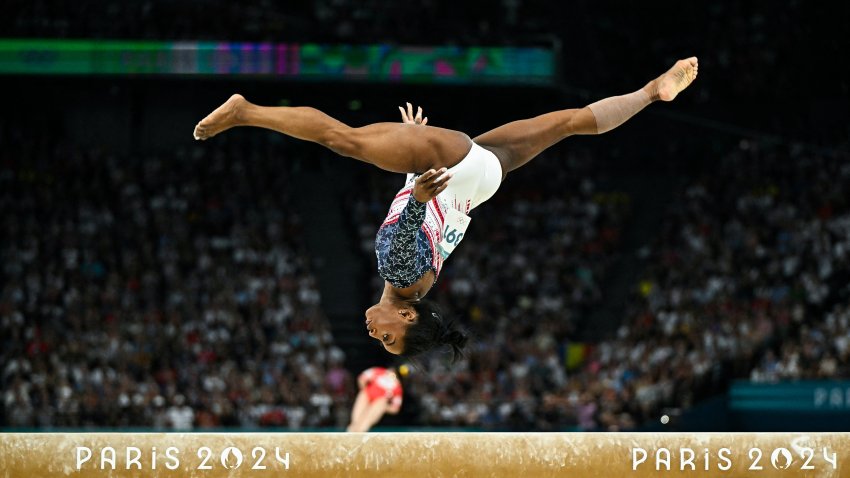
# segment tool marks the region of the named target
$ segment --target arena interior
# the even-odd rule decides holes
[[[370,367],[406,365],[402,411],[384,417],[372,432],[638,432],[799,432],[846,432],[850,425],[850,85],[844,73],[849,7],[791,0],[683,4],[668,0],[646,3],[535,0],[465,1],[318,0],[307,2],[196,0],[6,0],[0,20],[0,81],[3,93],[0,133],[0,428],[5,433],[168,432],[345,432],[358,389],[357,374]],[[409,362],[388,354],[363,332],[363,314],[384,287],[375,265],[375,234],[404,178],[270,131],[240,127],[204,142],[192,139],[193,125],[234,92],[265,106],[314,106],[351,125],[400,121],[398,105],[422,105],[431,125],[477,134],[504,123],[634,90],[681,57],[699,56],[701,76],[673,104],[653,104],[627,124],[602,136],[570,137],[506,179],[493,199],[476,211],[464,244],[453,253],[430,296],[467,328],[473,339],[459,362],[440,352]]]

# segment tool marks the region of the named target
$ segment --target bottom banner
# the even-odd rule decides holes
[[[247,477],[286,476],[311,477],[446,476],[467,477],[499,476],[640,477],[647,476],[850,477],[850,433],[781,434],[667,433],[411,433],[344,433],[18,433],[0,434],[0,477],[47,477],[62,476],[85,477]]]

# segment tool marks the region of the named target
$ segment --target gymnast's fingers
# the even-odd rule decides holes
[[[412,120],[414,117],[412,104],[410,102],[406,102],[408,118]]]
[[[443,175],[435,179],[431,185],[432,188],[437,189],[445,186],[451,178],[453,176],[449,173],[444,173]]]
[[[422,121],[422,114],[423,112],[421,107],[422,106],[418,107],[416,115],[414,119],[414,122],[418,124],[420,124]]]
[[[416,183],[421,185],[425,185],[436,173],[435,169],[430,169],[421,175],[416,179]]]
[[[433,191],[434,190],[444,183],[450,178],[450,174],[446,172],[445,167],[437,172],[420,186],[429,191]]]
[[[403,122],[405,123],[409,123],[411,122],[406,112],[403,107],[400,106],[398,107],[401,113]]]
[[[428,121],[428,117],[425,117],[422,121],[421,125],[426,125]]]

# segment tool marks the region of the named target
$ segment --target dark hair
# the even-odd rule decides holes
[[[408,326],[404,338],[404,349],[400,355],[411,357],[418,355],[444,345],[450,345],[453,354],[452,363],[456,361],[463,356],[463,349],[468,340],[467,334],[452,320],[445,320],[442,311],[435,302],[423,299],[411,305],[419,316],[416,321]]]

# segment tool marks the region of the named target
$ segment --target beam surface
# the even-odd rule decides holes
[[[850,433],[773,434],[586,433],[326,433],[0,433],[0,477],[50,477],[61,476],[88,477],[237,477],[440,477],[635,477],[664,476],[791,477],[795,476],[850,477]]]

